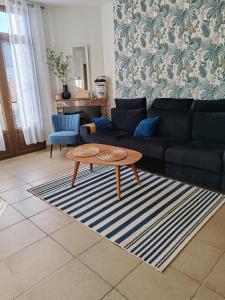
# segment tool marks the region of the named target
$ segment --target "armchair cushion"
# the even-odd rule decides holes
[[[73,115],[52,115],[52,125],[55,132],[62,131],[74,131],[77,133],[79,132],[80,120],[80,116],[79,114],[75,114]]]
[[[54,132],[49,135],[49,144],[77,144],[78,138],[78,134],[76,132],[72,131],[57,131],[59,132]]]

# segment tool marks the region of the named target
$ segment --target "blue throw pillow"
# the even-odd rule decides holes
[[[155,130],[157,125],[160,118],[159,116],[154,116],[147,119],[141,121],[137,127],[134,134],[135,137],[149,137],[153,136]]]
[[[93,117],[91,118],[93,123],[95,124],[97,129],[112,129],[112,124],[108,118],[106,117]]]

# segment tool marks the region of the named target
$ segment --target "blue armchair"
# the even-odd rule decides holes
[[[60,145],[60,151],[61,149],[61,145],[69,144],[73,144],[77,145],[78,143],[79,134],[80,120],[80,116],[79,114],[76,114],[72,115],[52,115],[52,124],[54,131],[54,132],[49,135],[48,139],[50,146],[51,144],[50,158],[52,158],[53,145],[57,145],[56,144]]]

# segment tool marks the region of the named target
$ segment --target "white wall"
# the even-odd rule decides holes
[[[110,2],[105,4],[101,6],[102,22],[102,34],[103,42],[104,64],[104,75],[108,77],[109,79],[109,105],[110,107],[114,107],[114,98],[116,97],[115,78],[115,56],[114,35],[113,8],[113,4],[114,3]]]
[[[65,6],[66,7],[49,6],[48,9],[49,20],[49,24],[51,32],[52,46],[68,55],[72,55],[72,47],[78,44],[88,44],[90,49],[90,62],[91,74],[92,82],[98,76],[104,75],[104,60],[103,55],[102,32],[101,7],[94,6],[90,7],[75,6],[71,7]],[[57,89],[60,93],[62,90],[61,84],[57,82]],[[73,93],[74,89],[74,83],[70,83],[70,89]]]

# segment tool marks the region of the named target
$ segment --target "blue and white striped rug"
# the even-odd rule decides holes
[[[33,194],[54,206],[92,229],[154,267],[162,272],[174,258],[209,219],[225,202],[225,196],[220,194],[189,185],[145,172],[140,171],[141,185],[137,185],[131,169],[126,167],[122,168],[121,173],[122,182],[121,187],[122,199],[118,201],[116,193],[116,185],[114,168],[106,167],[94,167],[94,173],[85,168],[79,172],[77,183],[75,187],[71,189],[71,175],[64,176],[52,181],[28,190]]]

